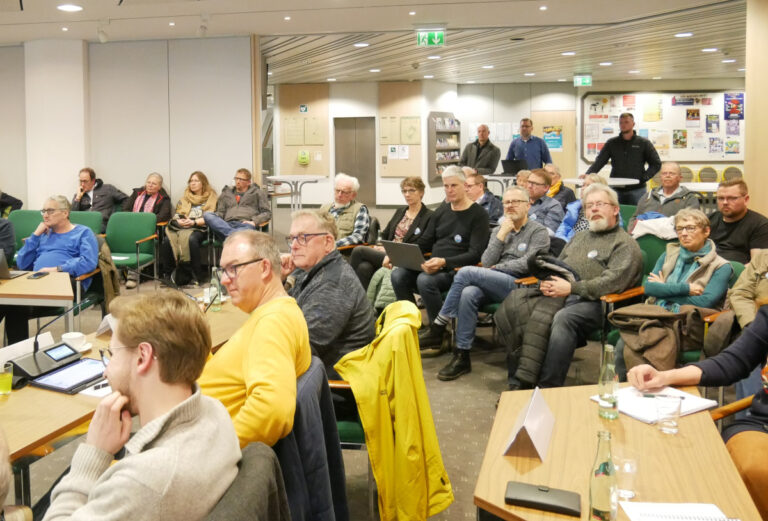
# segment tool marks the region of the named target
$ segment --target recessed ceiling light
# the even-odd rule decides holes
[[[380,72],[380,69],[379,69],[373,68],[375,69],[369,69],[369,72],[373,73],[377,73]]]
[[[704,48],[700,51],[707,53],[717,52],[718,50],[718,48]]]
[[[651,79],[655,80],[660,80],[663,78],[660,76],[656,76]]]
[[[689,32],[683,32],[679,33],[675,33],[677,34],[673,35],[677,38],[685,38],[693,36],[693,33]]]
[[[287,21],[291,20],[291,17],[290,16],[286,16],[285,15],[284,20]]]
[[[566,56],[574,56],[576,53],[572,51],[565,51],[567,52],[562,52],[561,55]]]
[[[745,68],[741,68],[737,69],[739,72],[744,72],[745,70]]]
[[[547,10],[547,6],[545,5],[543,5],[539,7],[540,12],[541,11],[545,11]]]
[[[336,78],[328,78],[327,81],[330,82],[335,82],[336,80]]]
[[[465,83],[469,84],[473,84],[476,82],[473,80],[469,80]]]
[[[437,60],[441,58],[440,56],[436,55],[431,55],[427,57],[427,59],[432,60]]]
[[[78,12],[84,10],[81,6],[73,4],[63,4],[58,6],[57,5],[57,9],[61,11],[68,12]]]
[[[360,48],[364,48],[369,46],[371,44],[364,42],[359,42],[354,44],[354,47]]]
[[[524,76],[530,77],[535,76],[535,73],[530,72],[526,72],[525,74],[524,72]]]
[[[561,78],[556,81],[561,82],[565,82],[568,80],[564,78]]]
[[[173,27],[175,26],[175,22],[171,21],[170,23],[169,21],[169,26]]]
[[[641,71],[637,70],[629,70],[628,73],[631,74],[637,74]]]
[[[431,79],[435,77],[432,75],[424,75],[424,79]]]
[[[271,72],[266,73],[269,75],[267,76],[271,76],[274,74]]]
[[[599,65],[602,66],[611,66],[614,64],[611,62],[600,62]]]
[[[737,61],[734,59],[724,59],[720,62],[725,63],[734,63]]]
[[[64,32],[67,32],[68,31],[68,27],[63,27],[60,29]]]
[[[414,16],[416,13],[415,11],[411,11],[408,13],[410,16]]]
[[[485,69],[493,69],[494,67],[494,65],[483,65],[482,68]]]

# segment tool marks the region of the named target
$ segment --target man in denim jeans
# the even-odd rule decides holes
[[[527,273],[528,258],[540,252],[546,252],[549,246],[548,230],[540,223],[527,220],[530,204],[528,191],[520,187],[511,187],[503,195],[504,217],[494,230],[481,260],[483,267],[467,266],[460,269],[453,282],[440,312],[431,329],[443,328],[451,318],[458,318],[456,332],[456,349],[451,360],[437,375],[440,380],[453,380],[471,371],[469,352],[475,336],[478,309],[485,304],[502,301],[515,286],[515,280]],[[426,349],[421,353],[423,357],[433,356],[433,351]]]

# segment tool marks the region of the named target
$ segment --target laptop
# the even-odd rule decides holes
[[[422,271],[421,266],[426,260],[423,256],[421,250],[418,245],[409,243],[396,242],[383,240],[382,244],[390,261],[394,266],[409,269],[416,271]]]
[[[528,169],[528,165],[526,160],[502,160],[503,173],[509,175],[516,175],[520,170],[524,170]]]
[[[18,270],[9,270],[7,263],[6,257],[4,251],[0,248],[0,279],[6,280],[18,277],[23,275],[27,272]]]

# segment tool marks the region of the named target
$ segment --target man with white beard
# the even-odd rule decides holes
[[[606,185],[594,184],[584,190],[583,197],[585,214],[589,222],[589,229],[578,232],[566,246],[558,258],[561,264],[568,266],[577,276],[577,280],[570,282],[561,277],[552,276],[542,281],[539,288],[522,288],[514,291],[506,298],[503,308],[515,309],[517,316],[508,320],[512,327],[529,329],[533,323],[549,327],[548,341],[544,347],[541,334],[532,335],[508,330],[499,332],[516,344],[520,340],[520,345],[507,345],[508,350],[517,354],[508,366],[510,388],[552,387],[563,385],[576,347],[585,346],[587,335],[602,325],[602,308],[600,299],[603,295],[621,292],[638,284],[641,278],[642,262],[641,252],[637,244],[618,224],[619,205],[616,192]],[[545,308],[555,315],[542,317]],[[559,305],[554,305],[549,299],[559,299]]]

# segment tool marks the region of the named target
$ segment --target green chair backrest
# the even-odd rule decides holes
[[[631,218],[634,214],[637,208],[637,205],[630,205],[620,204],[620,214],[623,221],[622,227],[627,230],[628,225]]]
[[[736,282],[745,268],[745,265],[739,262],[735,261],[729,261],[733,271],[731,278],[729,280],[729,287],[733,287]]]
[[[113,254],[136,254],[136,241],[152,235],[156,233],[156,214],[148,212],[118,212],[111,215],[106,228],[106,238],[108,246]],[[154,252],[153,241],[146,241],[140,245],[140,252],[150,254]]]
[[[101,232],[102,214],[97,211],[70,211],[70,221],[75,224],[78,224],[89,227],[97,236]]]
[[[644,261],[644,271],[643,275],[647,276],[654,267],[661,254],[665,252],[667,244],[672,241],[665,240],[653,235],[645,235],[636,239],[640,249],[646,253],[646,257]]]
[[[23,239],[30,236],[42,221],[42,213],[38,210],[25,210],[21,209],[12,211],[7,218],[13,225],[16,238],[16,251],[20,250],[23,245]]]

